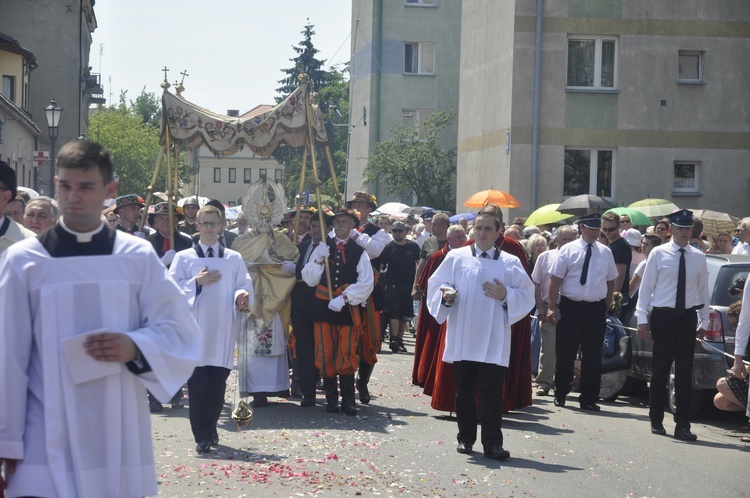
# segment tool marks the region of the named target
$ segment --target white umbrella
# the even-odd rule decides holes
[[[409,208],[409,206],[405,204],[397,202],[389,202],[380,206],[377,210],[380,214],[394,215],[402,213],[404,210]]]
[[[197,197],[198,199],[199,207],[203,207],[210,199],[206,197]],[[196,197],[194,196],[190,196],[178,200],[177,204],[179,207],[183,207],[185,202],[189,199],[192,199]]]
[[[34,198],[39,197],[39,193],[33,189],[27,187],[19,186],[17,188],[18,191],[22,191],[28,194],[30,198]]]

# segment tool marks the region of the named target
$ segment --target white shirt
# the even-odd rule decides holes
[[[639,325],[648,323],[648,307],[655,307],[674,308],[676,301],[680,254],[678,245],[671,241],[654,248],[649,255],[639,290],[639,297],[635,313]],[[709,314],[709,302],[708,275],[705,254],[688,244],[684,247],[686,270],[685,309],[703,305],[702,309],[698,310],[699,326],[704,328],[708,326]]]
[[[367,251],[363,251],[357,266],[357,271],[358,277],[356,282],[349,285],[343,293],[346,295],[347,302],[352,305],[357,305],[365,303],[373,290],[374,282],[374,277],[371,263]],[[324,264],[317,263],[312,256],[301,272],[302,278],[309,286],[314,287],[319,284],[325,268]],[[385,233],[381,228],[380,232]],[[335,239],[337,243],[340,239]]]
[[[356,243],[366,250],[366,252],[371,259],[377,258],[382,252],[385,247],[393,238],[383,229],[379,229],[372,237],[363,232],[360,232],[356,239]]]
[[[750,292],[743,292],[742,306],[738,324],[735,334],[735,346],[734,355],[745,355],[750,335]]]
[[[647,260],[644,260],[639,263],[634,272],[633,276],[637,275],[641,279],[643,278],[643,274],[646,266]],[[635,287],[630,286],[630,297],[633,297],[640,287],[640,280]]]
[[[557,257],[550,270],[550,274],[563,279],[560,289],[560,295],[575,301],[595,302],[606,298],[608,289],[607,283],[616,279],[618,274],[613,255],[609,248],[598,242],[592,243],[592,255],[588,266],[586,285],[581,285],[580,281],[588,244],[582,237],[559,248]]]
[[[420,249],[421,249],[426,239],[433,235],[431,234],[433,233],[426,231],[428,230],[423,230],[419,235],[414,241],[419,245]]]
[[[737,244],[734,248],[733,247],[732,254],[750,254],[750,244],[749,244],[745,242]]]
[[[558,253],[558,249],[553,249],[541,253],[538,257],[531,276],[533,282],[540,286],[542,301],[547,303],[548,299],[548,292],[550,277],[550,271],[554,262],[556,261]]]

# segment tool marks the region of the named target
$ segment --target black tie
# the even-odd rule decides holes
[[[484,252],[479,256],[482,258],[487,258],[489,257],[487,253],[488,252]]]
[[[309,262],[309,261],[312,256],[312,255],[319,244],[320,243],[314,243],[308,253],[305,263]]]
[[[212,247],[209,247],[207,251],[207,257],[209,258],[213,258],[214,256],[214,252]]]
[[[686,272],[685,251],[684,247],[679,249],[680,255],[679,268],[678,272],[677,293],[675,308],[676,312],[680,313],[684,312],[685,308],[686,286]]]
[[[583,266],[582,273],[580,279],[580,284],[585,286],[587,279],[587,275],[590,261],[592,254],[592,248],[591,243],[587,245],[586,255]]]

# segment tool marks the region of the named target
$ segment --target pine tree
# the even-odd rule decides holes
[[[315,36],[314,25],[310,24],[309,17],[302,33],[304,39],[299,42],[299,46],[291,46],[297,56],[288,60],[294,63],[293,67],[282,70],[286,77],[278,81],[282,86],[275,90],[281,95],[276,98],[276,102],[280,103],[294,91],[299,85],[298,75],[303,72],[308,74],[313,85],[314,90],[317,91],[326,85],[330,80],[328,73],[322,69],[326,61],[317,59],[315,55],[320,52],[314,46],[312,40],[313,34]]]

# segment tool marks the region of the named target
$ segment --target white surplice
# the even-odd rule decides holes
[[[192,373],[199,357],[200,335],[185,298],[167,274],[149,243],[118,231],[112,255],[52,258],[35,237],[11,245],[0,260],[0,433],[0,457],[17,460],[16,473],[9,476],[7,496],[104,497],[139,497],[157,494],[157,489],[146,388],[166,403]],[[75,385],[60,342],[66,338],[101,329],[129,334],[153,370],[136,376],[124,367],[116,374]]]
[[[429,311],[439,324],[447,321],[446,341],[442,361],[449,363],[460,361],[473,361],[508,366],[511,346],[511,325],[525,316],[534,305],[534,286],[517,257],[501,252],[497,260],[473,257],[471,245],[449,251],[442,263],[428,280],[427,301]],[[501,302],[485,295],[482,286],[484,282],[492,282],[498,278],[505,286],[508,292],[505,300]],[[458,291],[454,307],[443,306],[441,287],[449,287]]]
[[[253,305],[253,286],[244,261],[239,253],[228,249],[224,249],[224,257],[200,258],[193,247],[177,253],[170,267],[169,273],[188,298],[193,314],[203,334],[202,348],[199,366],[217,366],[233,369],[233,356],[236,343],[240,312],[236,310],[236,299],[241,292],[249,292],[249,307]],[[222,278],[216,283],[206,286],[201,286],[201,292],[197,293],[197,276],[203,268],[221,271]]]

